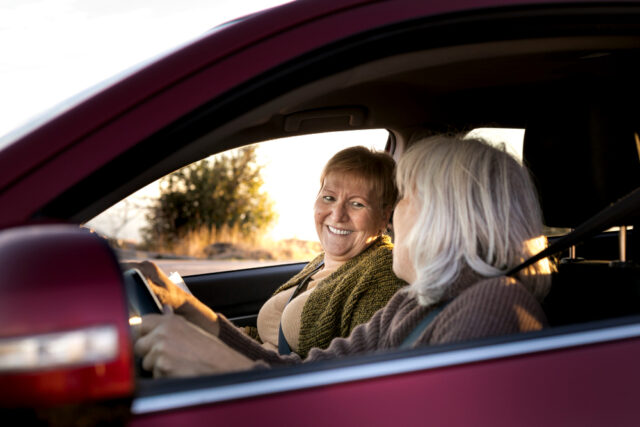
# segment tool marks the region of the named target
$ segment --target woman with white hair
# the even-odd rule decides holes
[[[547,324],[540,302],[550,287],[550,265],[544,260],[519,272],[516,277],[506,277],[505,273],[535,253],[543,245],[541,213],[534,188],[527,170],[505,151],[490,146],[481,140],[436,136],[412,144],[399,161],[396,178],[402,196],[395,209],[393,220],[395,243],[393,255],[393,272],[411,285],[400,291],[366,323],[356,327],[348,338],[335,338],[326,350],[312,349],[306,362],[395,348],[439,344],[542,329]],[[163,322],[165,327],[174,329],[171,336],[195,336],[201,344],[187,358],[178,351],[172,354],[153,350],[150,345],[153,340],[143,336],[136,344],[136,351],[148,366],[158,366],[158,358],[163,357],[162,375],[175,376],[234,371],[260,366],[300,363],[297,355],[283,356],[257,345],[250,339],[234,332],[232,324],[221,317],[216,331],[203,331],[182,321]],[[142,333],[157,332],[155,320],[142,325]]]

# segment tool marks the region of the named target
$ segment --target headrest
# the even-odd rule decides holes
[[[530,168],[539,193],[546,226],[575,228],[593,215],[640,185],[640,141],[638,135],[640,117],[636,111],[629,111],[623,97],[610,94],[599,95],[587,94],[588,90],[583,87],[580,91],[563,92],[548,96],[546,105],[538,105],[535,112],[528,122],[525,132],[523,154],[525,164]]]

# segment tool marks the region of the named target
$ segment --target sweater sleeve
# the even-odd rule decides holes
[[[483,280],[461,294],[449,304],[427,329],[419,341],[422,344],[440,344],[543,329],[547,322],[543,310],[535,298],[518,282],[511,278],[501,277],[492,279]]]

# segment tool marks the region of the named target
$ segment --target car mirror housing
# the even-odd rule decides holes
[[[36,408],[131,399],[134,389],[134,367],[125,291],[121,272],[116,257],[104,239],[88,230],[77,226],[48,224],[26,226],[0,231],[0,293],[0,322],[3,326],[0,336],[0,400],[2,406],[12,408]]]

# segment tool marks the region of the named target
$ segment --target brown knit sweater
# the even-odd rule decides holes
[[[519,282],[514,279],[503,277],[481,279],[468,273],[455,283],[444,299],[453,299],[432,321],[413,346],[442,344],[473,339],[542,329],[547,323],[543,310],[531,293]],[[312,349],[305,362],[336,358],[341,356],[354,355],[399,347],[402,342],[429,312],[434,309],[434,306],[425,307],[418,305],[417,300],[408,291],[402,290],[395,295],[384,308],[378,311],[368,323],[356,327],[348,338],[335,338],[326,350]],[[247,336],[240,336],[233,332],[234,326],[224,319],[220,323],[220,338],[233,348],[254,360],[260,360],[270,365],[294,364],[302,361],[296,354],[281,356],[276,353],[265,349]]]
[[[326,348],[334,337],[347,337],[355,327],[368,321],[376,311],[385,306],[391,297],[407,283],[396,277],[392,270],[392,244],[388,236],[381,236],[360,254],[346,262],[325,278],[311,294],[303,307],[299,337],[298,353],[303,359],[313,347]],[[323,259],[323,253],[313,260],[300,272],[276,290],[275,294],[296,286],[311,272],[316,268]],[[249,333],[256,339],[257,334]]]

